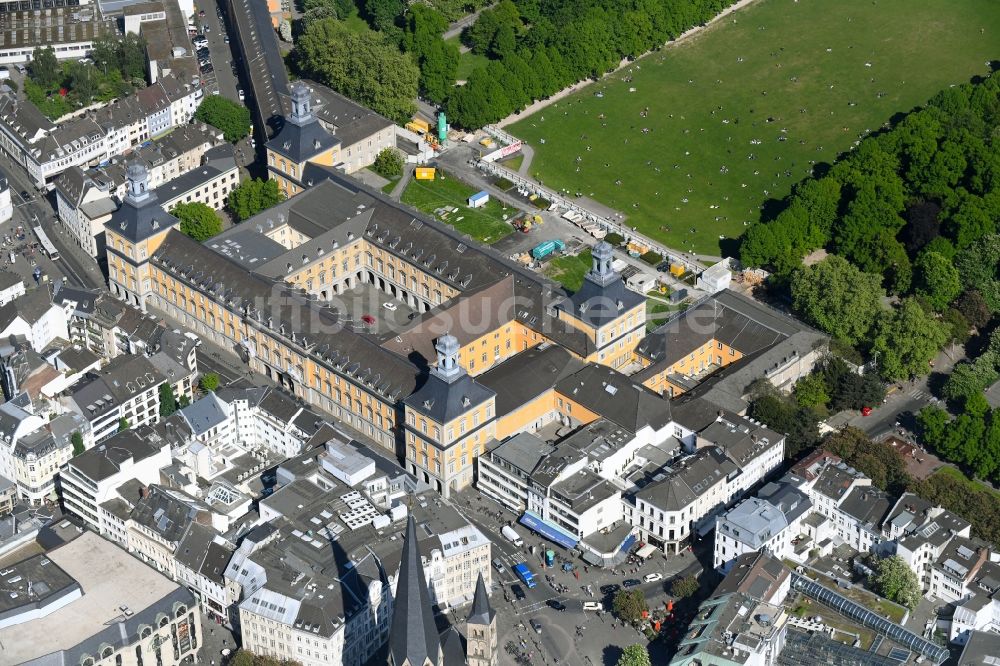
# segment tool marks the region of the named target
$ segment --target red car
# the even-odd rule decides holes
[[[368,325],[374,325],[376,321],[375,317],[369,314],[366,314],[361,317],[362,322]]]
[[[872,408],[867,406],[864,406],[861,410],[861,414],[866,417],[870,415],[872,412]]]

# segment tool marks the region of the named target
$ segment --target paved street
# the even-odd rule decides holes
[[[874,439],[888,434],[896,428],[897,421],[903,427],[912,430],[915,424],[913,416],[924,407],[936,401],[931,391],[930,385],[936,375],[949,374],[953,366],[966,355],[962,346],[954,345],[939,353],[933,362],[933,375],[901,383],[901,387],[888,395],[884,404],[874,408],[869,416],[865,417],[858,412],[842,412],[830,418],[827,423],[835,429],[848,425],[861,429]]]
[[[17,271],[31,283],[32,260],[36,261],[43,272],[52,282],[62,276],[72,285],[91,288],[99,288],[105,284],[105,279],[95,261],[90,257],[67,235],[55,218],[54,194],[49,193],[47,197],[37,191],[23,167],[12,162],[6,153],[0,153],[0,167],[7,176],[15,211],[12,221],[0,228],[0,237],[19,225],[25,226],[26,235],[25,242],[30,243],[36,240],[30,229],[39,222],[61,255],[57,261],[50,261],[36,252],[34,256],[23,258],[18,256],[13,267]],[[10,251],[15,247],[3,247],[8,261]],[[26,192],[28,196],[23,198],[21,192]]]
[[[642,564],[627,564],[613,571],[585,566],[579,559],[570,560],[566,551],[516,523],[517,516],[490,499],[484,498],[474,489],[467,489],[453,496],[455,507],[493,542],[493,557],[503,561],[503,571],[493,571],[494,591],[492,601],[498,613],[499,643],[502,647],[511,641],[537,656],[536,664],[615,664],[622,646],[635,642],[646,642],[645,637],[630,627],[622,627],[610,613],[583,611],[583,601],[604,601],[610,611],[610,599],[601,594],[600,587],[609,584],[621,584],[625,578],[641,579],[646,574],[656,572],[663,573],[663,580],[640,585],[651,608],[660,607],[667,601],[670,584],[675,576],[696,561],[691,553],[668,559],[658,553]],[[516,578],[511,567],[525,561],[539,582],[534,589],[528,589]],[[500,534],[500,529],[509,521],[514,521],[516,530],[524,539],[524,547],[518,548]],[[545,570],[542,565],[543,551],[550,548],[557,552],[557,567]],[[573,563],[579,573],[579,579],[571,572],[565,572],[558,566],[560,556]],[[559,612],[546,605],[551,599],[565,603],[567,611]],[[542,624],[542,634],[535,633],[528,622],[535,618]],[[519,586],[526,598],[518,602],[513,591],[513,585]],[[564,591],[557,591],[545,578],[552,575],[553,582]],[[463,608],[452,621],[462,620]]]
[[[222,664],[224,659],[222,652],[226,649],[235,651],[236,641],[232,633],[223,626],[208,618],[206,614],[202,612],[201,621],[201,646],[198,651],[198,663],[207,665]]]

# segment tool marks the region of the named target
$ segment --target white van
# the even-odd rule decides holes
[[[502,535],[509,541],[519,548],[523,546],[523,542],[519,535],[512,527],[505,525],[501,531]]]
[[[597,611],[599,612],[604,610],[602,602],[597,601],[585,601],[583,604],[583,610],[588,611]]]

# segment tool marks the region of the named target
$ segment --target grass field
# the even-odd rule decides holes
[[[470,51],[460,53],[458,67],[456,76],[456,80],[460,81],[464,81],[475,68],[481,66],[485,66],[490,60],[484,55],[477,55]],[[452,43],[461,50],[462,46],[459,35],[446,40],[447,43]]]
[[[490,199],[483,207],[472,209],[466,205],[468,197],[475,193],[476,189],[440,170],[435,181],[421,181],[414,179],[407,185],[400,200],[452,226],[458,231],[486,244],[491,244],[513,232],[512,226],[503,219],[504,214],[511,218],[518,211],[503,206],[494,199]],[[447,206],[459,208],[457,212],[441,215],[435,214],[435,210]]]
[[[986,61],[1000,57],[1000,2],[981,0],[759,0],[678,45],[662,49],[507,128],[536,149],[531,170],[545,185],[590,196],[625,213],[629,224],[675,248],[714,255],[730,245],[718,237],[738,237],[768,199],[782,198],[808,173],[811,162],[831,162],[868,130],[875,130],[894,115],[920,105],[939,90],[988,71]]]
[[[937,475],[946,477],[952,482],[958,485],[964,485],[978,492],[987,492],[996,500],[1000,500],[1000,491],[997,490],[981,482],[970,479],[961,471],[949,465],[944,465],[934,472],[931,476]]]
[[[587,271],[591,268],[592,262],[591,252],[589,248],[574,256],[566,255],[557,257],[548,262],[543,271],[546,276],[559,283],[566,289],[572,292],[579,290]]]

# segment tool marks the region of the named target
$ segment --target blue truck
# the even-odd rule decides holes
[[[530,589],[536,586],[535,578],[533,574],[526,564],[522,562],[514,566],[513,569],[521,581]]]

